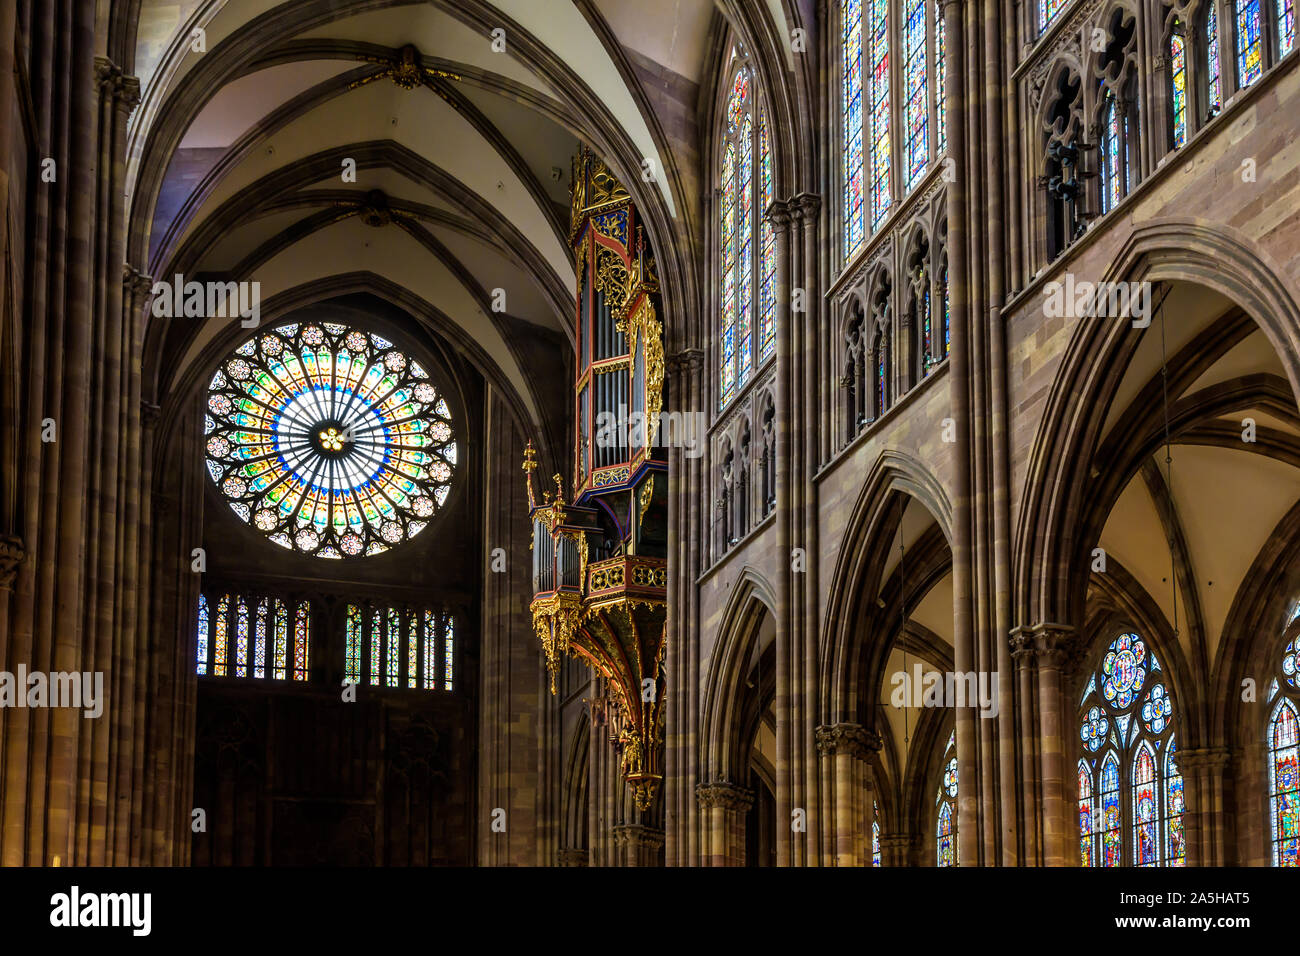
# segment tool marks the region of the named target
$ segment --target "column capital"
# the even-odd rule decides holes
[[[883,748],[883,740],[879,734],[854,723],[840,723],[820,726],[815,729],[815,739],[818,752],[822,756],[842,753],[865,760],[870,754],[878,752]]]
[[[699,348],[686,348],[667,356],[666,365],[669,370],[675,373],[689,373],[703,368],[704,362],[704,350]]]
[[[1231,751],[1225,747],[1210,747],[1208,748],[1198,748],[1178,749],[1174,759],[1181,770],[1205,770],[1222,772],[1227,766],[1231,759]]]
[[[792,200],[789,202],[777,200],[770,204],[765,213],[765,218],[772,224],[774,231],[778,234],[783,234],[788,231],[790,225],[796,214]]]
[[[790,200],[788,205],[794,214],[800,216],[807,222],[815,222],[821,208],[822,200],[820,196],[812,193],[805,192],[797,195]]]
[[[615,825],[611,830],[616,845],[620,847],[628,847],[641,848],[656,851],[665,844],[665,831],[638,824]]]
[[[20,538],[10,535],[0,535],[0,590],[9,590],[12,586],[18,568],[26,557],[26,553]]]
[[[1076,630],[1072,625],[1050,622],[1041,622],[1036,624],[1018,626],[1010,632],[1011,649],[1025,652],[1030,651],[1040,660],[1040,666],[1062,669],[1069,667],[1079,650]]]
[[[716,807],[729,810],[746,811],[754,804],[754,793],[729,781],[714,781],[696,785],[696,801],[701,808],[711,808]]]

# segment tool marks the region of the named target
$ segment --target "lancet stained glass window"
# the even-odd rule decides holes
[[[429,690],[452,690],[455,671],[455,626],[453,614],[446,610],[397,606],[377,607],[352,603],[345,608],[344,677],[347,682],[377,687]]]
[[[302,554],[338,559],[381,553],[421,532],[447,498],[458,457],[450,409],[423,365],[380,336],[332,322],[287,324],[261,333],[240,346],[217,370],[208,389],[206,424],[207,467],[212,480],[238,517],[280,546]]]
[[[946,148],[946,90],[945,28],[940,6],[936,3],[935,10],[935,83],[937,152],[942,153]]]
[[[907,0],[903,39],[903,91],[905,106],[905,146],[904,165],[906,189],[910,191],[924,174],[929,161],[928,142],[929,103],[927,90],[926,17],[926,0]]]
[[[872,865],[877,868],[881,867],[881,832],[879,818],[879,810],[878,803],[873,800],[872,844]]]
[[[308,680],[311,637],[311,605],[306,599],[295,602],[273,597],[238,594],[223,594],[217,599],[200,594],[197,624],[196,675],[203,676],[303,681]]]
[[[942,763],[942,775],[936,800],[938,808],[936,832],[936,864],[941,867],[958,865],[957,825],[958,767],[955,746],[955,729],[948,739]]]
[[[1271,706],[1265,740],[1268,768],[1270,836],[1272,865],[1283,867],[1300,867],[1300,637],[1295,636],[1294,623],[1300,616],[1300,601],[1287,617],[1286,628],[1289,636],[1278,659],[1278,668],[1270,689],[1269,702]]]
[[[842,172],[844,193],[843,202],[845,249],[846,256],[851,255],[866,239],[866,231],[863,108],[863,53],[862,0],[845,0],[842,6],[842,37],[841,87],[844,147]]]
[[[769,132],[754,102],[752,80],[747,67],[737,70],[727,104],[721,173],[720,244],[720,406],[730,401],[750,378],[755,368],[775,352],[775,279],[776,249],[775,234],[764,215],[773,198],[772,163]]]
[[[1260,0],[1236,0],[1236,49],[1238,80],[1239,87],[1244,88],[1256,81],[1262,73],[1263,65],[1262,59],[1263,47]]]
[[[1222,106],[1222,93],[1217,16],[1217,4],[1212,2],[1208,4],[1205,20],[1205,29],[1207,76],[1208,110],[1210,116],[1217,114]]]
[[[1294,0],[1276,0],[1276,9],[1278,48],[1279,58],[1288,54],[1294,46],[1295,40],[1295,21]]]
[[[869,0],[868,63],[870,67],[869,82],[869,147],[871,226],[873,231],[881,225],[891,208],[890,77],[889,54],[889,0]]]
[[[1083,866],[1185,866],[1184,783],[1177,767],[1173,701],[1159,660],[1139,635],[1129,632],[1116,637],[1108,647],[1099,667],[1091,676],[1080,701],[1079,736],[1082,755],[1077,765],[1080,859]]]
[[[1187,79],[1186,46],[1184,38],[1178,31],[1170,36],[1170,73],[1172,101],[1173,143],[1175,149],[1185,145],[1187,138]]]

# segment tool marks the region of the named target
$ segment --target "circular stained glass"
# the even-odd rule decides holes
[[[1293,688],[1300,689],[1300,641],[1292,641],[1287,643],[1283,653],[1282,664],[1282,669],[1285,681]]]
[[[949,762],[944,772],[943,779],[943,787],[948,796],[955,798],[957,794],[958,786],[958,767],[955,755]]]
[[[1168,723],[1172,713],[1172,703],[1162,683],[1157,683],[1149,691],[1142,705],[1141,713],[1144,724],[1149,732],[1156,734],[1161,734]]]
[[[1090,752],[1095,752],[1100,749],[1105,740],[1108,730],[1108,720],[1099,706],[1092,706],[1081,724],[1080,736]]]
[[[1144,642],[1135,634],[1123,634],[1113,642],[1102,662],[1102,673],[1104,677],[1102,688],[1103,695],[1108,703],[1121,710],[1128,708],[1141,690],[1146,676],[1146,650]]]
[[[208,474],[236,514],[276,544],[296,552],[334,559],[379,554],[417,535],[446,500],[457,460],[452,418],[446,401],[422,365],[378,335],[334,323],[287,324],[256,335],[225,360],[212,379],[207,400],[206,445]]]

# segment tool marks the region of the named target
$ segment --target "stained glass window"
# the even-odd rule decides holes
[[[1276,674],[1271,683],[1269,701],[1277,700],[1272,708],[1266,731],[1269,788],[1270,838],[1273,866],[1300,867],[1300,638],[1293,637],[1284,644]],[[1300,602],[1296,603],[1286,618],[1286,630],[1294,636],[1294,623],[1300,616]]]
[[[1103,196],[1103,211],[1108,212],[1116,206],[1127,192],[1127,119],[1119,108],[1113,93],[1108,91],[1105,95],[1102,116],[1103,142],[1102,150]]]
[[[759,157],[761,234],[762,238],[759,278],[760,287],[759,360],[761,364],[775,352],[776,260],[776,245],[774,228],[765,215],[774,200],[773,170],[768,124],[764,121],[759,128]]]
[[[1186,143],[1187,135],[1187,72],[1185,42],[1181,35],[1176,32],[1170,36],[1170,72],[1172,95],[1173,148],[1180,148]]]
[[[947,356],[950,350],[951,340],[950,299],[948,279],[948,266],[945,252],[940,276],[942,295],[942,334],[943,356]]]
[[[1091,775],[1086,762],[1082,760],[1078,764],[1079,822],[1081,866],[1090,867],[1095,865],[1095,844],[1093,832],[1094,818],[1094,810]]]
[[[1300,867],[1300,752],[1298,748],[1300,717],[1296,705],[1284,696],[1274,708],[1268,734],[1272,860],[1274,866]]]
[[[869,102],[869,154],[871,210],[871,227],[873,231],[881,225],[891,208],[890,168],[891,164],[890,119],[889,12],[889,0],[869,0],[869,43],[867,63],[870,67]]]
[[[1039,0],[1039,26],[1040,32],[1046,28],[1065,4],[1068,0]]]
[[[1081,696],[1078,727],[1082,756],[1077,765],[1080,861],[1083,866],[1183,866],[1186,861],[1183,781],[1177,766],[1173,703],[1160,662],[1139,635],[1126,632],[1113,640]]]
[[[376,607],[348,604],[345,613],[345,679],[349,682],[384,688],[435,690],[441,685],[444,690],[452,691],[454,676],[454,617],[449,611],[401,606]]]
[[[1210,2],[1207,6],[1205,25],[1207,76],[1207,87],[1209,103],[1209,115],[1215,115],[1220,110],[1222,103],[1218,26],[1217,25],[1217,2]]]
[[[227,617],[229,610],[229,596],[223,596],[218,603],[215,618],[212,623],[212,640],[211,644],[213,657],[212,675],[217,677],[226,676],[227,666],[227,655],[226,648],[228,636],[228,626]]]
[[[872,865],[877,868],[881,867],[881,833],[879,819],[879,812],[878,803],[873,800],[872,844]]]
[[[381,553],[421,532],[446,499],[457,457],[450,409],[422,364],[377,335],[333,323],[288,324],[264,332],[242,344],[217,370],[209,386],[206,423],[207,466],[212,480],[237,516],[280,546],[299,553],[334,559]]]
[[[935,66],[936,132],[937,152],[942,153],[946,148],[946,97],[945,86],[946,82],[945,37],[944,21],[939,6],[935,5],[935,21],[936,25],[935,48],[936,53]]]
[[[876,400],[876,417],[880,416],[887,410],[889,397],[888,380],[889,364],[888,334],[886,329],[882,327],[878,329],[874,353],[874,369]]]
[[[844,0],[841,9],[842,18],[841,107],[843,122],[844,149],[842,170],[844,194],[843,203],[845,246],[846,257],[850,256],[866,238],[866,214],[864,174],[863,85],[863,45],[862,0]]]
[[[765,214],[774,197],[773,160],[768,127],[755,103],[749,68],[741,67],[736,74],[728,101],[721,171],[720,248],[721,345],[720,350],[720,405],[725,405],[742,389],[759,363],[770,357],[775,349],[776,275],[776,244],[774,231]]]
[[[355,605],[351,605],[346,609],[345,638],[345,679],[352,683],[361,683],[362,652],[362,613],[360,608]]]
[[[1278,52],[1279,58],[1288,54],[1294,46],[1295,40],[1295,21],[1294,0],[1276,0],[1276,11],[1278,38]]]
[[[735,212],[736,202],[736,151],[734,145],[729,143],[726,148],[723,162],[721,224],[722,285],[721,306],[722,315],[721,380],[721,401],[724,405],[735,393],[737,384],[735,362],[737,265]]]
[[[200,593],[199,597],[197,642],[196,655],[196,674],[202,676],[207,673],[209,644],[209,615],[207,597]]]
[[[926,0],[908,0],[909,5],[906,9],[903,38],[903,82],[905,137],[906,137],[904,163],[906,189],[910,191],[924,174],[929,161],[928,144],[928,123],[929,105],[927,88],[926,31]]]
[[[1236,23],[1237,27],[1236,48],[1238,79],[1239,87],[1244,88],[1250,85],[1260,77],[1263,68],[1262,59],[1263,45],[1261,25],[1261,0],[1236,0]]]
[[[942,776],[936,800],[938,808],[936,833],[937,845],[937,865],[941,867],[958,865],[957,823],[958,768],[955,746],[955,729],[947,740],[942,766]]]
[[[200,594],[197,627],[196,674],[217,677],[231,676],[264,679],[306,681],[308,677],[308,650],[310,642],[310,604],[303,599],[291,613],[292,605],[279,598],[224,594],[219,599]]]

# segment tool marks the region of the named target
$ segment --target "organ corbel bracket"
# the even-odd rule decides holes
[[[582,596],[574,593],[558,592],[547,597],[534,600],[530,606],[536,635],[542,645],[550,678],[550,690],[553,696],[556,692],[556,674],[561,654],[567,654],[583,614]]]

